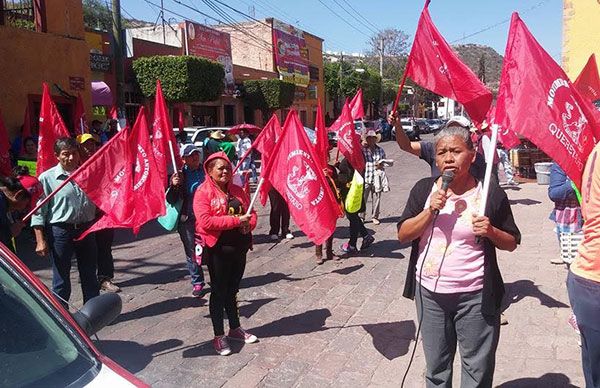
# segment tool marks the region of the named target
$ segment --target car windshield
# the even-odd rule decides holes
[[[54,312],[31,291],[21,277],[9,268],[5,262],[0,259],[0,387],[67,386],[73,384],[81,387],[91,381],[99,371],[100,365],[93,356],[76,337],[75,332]]]

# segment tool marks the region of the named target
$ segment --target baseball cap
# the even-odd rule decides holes
[[[446,125],[446,127],[459,126],[468,129],[471,125],[471,124],[470,120],[463,116],[454,116],[449,119],[449,120]]]
[[[99,138],[95,135],[88,133],[83,133],[85,134],[78,135],[76,139],[76,140],[78,144],[82,144],[89,140],[93,140],[98,143],[100,143],[100,142]]]
[[[199,152],[200,154],[200,150],[192,144],[185,144],[181,146],[180,151],[180,155],[181,157],[185,157],[189,156],[195,152]]]

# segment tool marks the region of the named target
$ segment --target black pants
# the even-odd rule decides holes
[[[363,222],[359,216],[359,213],[345,213],[350,223],[350,238],[348,244],[351,246],[356,247],[358,236],[364,237],[368,235],[368,232]]]
[[[281,235],[285,236],[286,234],[290,232],[289,227],[290,214],[289,209],[285,200],[276,190],[272,189],[269,192],[269,196],[271,209],[270,214],[270,235],[278,235],[281,227]]]
[[[246,264],[246,258],[247,248],[241,249],[239,247],[227,246],[223,246],[218,243],[215,247],[205,249],[211,284],[211,292],[209,304],[209,310],[213,326],[214,334],[216,336],[224,335],[224,310],[227,314],[230,329],[235,329],[240,327],[239,314],[237,307],[237,295]]]
[[[97,263],[97,275],[99,283],[105,280],[112,280],[114,277],[114,260],[112,254],[112,245],[114,237],[114,229],[104,229],[95,232],[98,252]]]

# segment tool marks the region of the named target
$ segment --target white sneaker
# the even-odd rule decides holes
[[[270,234],[270,239],[274,241],[278,240],[279,238],[280,237],[276,234],[272,234],[271,236]]]
[[[292,233],[287,233],[285,236],[286,239],[293,239],[294,237]]]

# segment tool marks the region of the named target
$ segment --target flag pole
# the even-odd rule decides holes
[[[173,145],[171,140],[169,140],[169,146],[171,158],[174,173],[177,172],[177,167],[174,154]]]
[[[250,148],[245,152],[239,160],[239,161],[232,171],[232,175],[234,175],[239,168],[242,164],[242,163],[245,159],[250,153],[253,149],[254,148],[253,143]]]
[[[392,108],[392,113],[395,113],[397,109],[399,103],[403,88],[404,87],[408,72],[410,64],[410,55],[409,57],[409,61],[408,61],[404,71],[403,76],[398,88],[397,95]]]
[[[65,186],[69,183],[72,179],[73,174],[70,174],[56,189],[47,196],[40,202],[27,214],[22,218],[22,222],[27,222],[27,220],[31,218],[32,215],[48,202]]]
[[[491,128],[492,130],[491,138],[488,152],[486,160],[486,166],[485,175],[481,198],[478,215],[480,216],[484,216],[487,203],[490,183],[495,151],[496,153],[497,142],[498,128],[498,124],[492,124]],[[476,238],[476,242],[479,243],[481,237],[477,236]]]
[[[252,197],[249,207],[246,213],[246,215],[250,215],[252,211],[255,204],[257,198],[260,192],[260,190],[264,182],[264,178],[262,176],[259,180],[256,190],[253,196]]]

